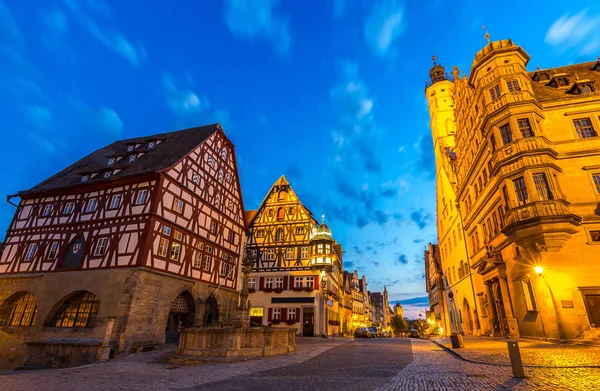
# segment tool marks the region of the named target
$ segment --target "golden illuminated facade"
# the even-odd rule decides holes
[[[444,151],[438,144],[435,152],[438,171],[452,169],[451,181],[459,207],[458,218],[464,222],[463,231],[468,243],[468,264],[472,272],[481,332],[488,335],[525,336],[560,339],[593,338],[600,321],[600,141],[598,134],[600,126],[600,60],[591,62],[529,72],[526,68],[529,58],[527,53],[508,39],[489,43],[476,54],[468,77],[460,77],[458,69],[433,81],[427,90],[434,136],[440,137],[440,129],[456,129],[455,145]],[[446,232],[445,222],[438,198],[438,231]],[[452,255],[442,251],[442,266],[445,270]],[[452,118],[446,127],[438,118]],[[439,95],[443,90],[447,94],[445,103]],[[440,236],[440,249],[444,244],[444,237]]]

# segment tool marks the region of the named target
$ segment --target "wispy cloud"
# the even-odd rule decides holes
[[[276,53],[281,56],[285,56],[289,54],[292,37],[288,19],[276,13],[276,7],[280,0],[227,0],[223,17],[226,24],[231,33],[237,38],[251,41],[258,40],[265,40],[271,45]]]
[[[82,3],[74,0],[64,0],[65,5],[69,8],[70,14],[77,23],[87,30],[89,34],[111,51],[125,58],[134,67],[140,65],[147,57],[145,49],[140,43],[134,44],[123,36],[120,32],[113,28],[106,26],[101,26],[94,18],[99,17],[109,19],[112,15],[109,4],[101,0],[89,1],[82,6]]]
[[[434,222],[434,216],[424,210],[424,208],[420,208],[420,209],[413,211],[410,215],[411,220],[421,229],[423,229],[429,225],[430,224]]]
[[[552,24],[545,36],[545,42],[551,46],[555,47],[560,50],[567,50],[571,49],[575,50],[582,55],[588,55],[597,54],[600,47],[600,42],[597,38],[600,32],[600,14],[592,15],[588,15],[588,7],[580,12],[572,16],[568,13],[564,14]]]
[[[346,6],[346,1],[344,0],[334,0],[333,5],[333,17],[337,19],[343,17],[345,12]]]
[[[41,20],[47,28],[55,34],[61,36],[67,34],[69,30],[70,25],[68,20],[64,12],[57,7],[55,7],[49,11],[41,14],[40,17]]]
[[[210,122],[219,122],[226,130],[234,127],[229,111],[222,108],[212,109],[208,97],[195,91],[195,83],[192,77],[188,75],[178,78],[168,72],[162,73],[162,86],[166,104],[173,114],[176,119],[178,126],[196,126]]]
[[[405,26],[404,17],[404,7],[395,0],[386,0],[380,2],[374,6],[369,17],[367,18],[364,30],[364,36],[367,44],[376,55],[382,57],[387,55],[394,42],[402,35]]]
[[[97,116],[97,121],[100,127],[106,132],[113,136],[117,137],[122,135],[124,128],[123,122],[119,116],[114,110],[109,108],[103,107],[98,111]]]

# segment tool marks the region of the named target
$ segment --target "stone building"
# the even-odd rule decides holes
[[[240,274],[240,259],[245,239],[244,211],[233,145],[217,124],[118,141],[97,150],[35,186],[12,197],[20,197],[0,255],[0,316],[1,366],[8,367],[27,365],[69,366],[94,360],[98,356],[127,353],[177,339],[179,327],[235,320]],[[27,345],[28,362],[23,361]]]
[[[424,252],[426,290],[428,294],[429,303],[430,307],[430,311],[435,322],[445,331],[452,332],[456,332],[456,329],[452,330],[451,327],[448,314],[450,310],[448,307],[448,301],[446,298],[445,284],[442,266],[440,261],[439,246],[434,244],[429,243],[427,248]]]
[[[463,228],[457,234],[468,241],[466,265],[473,277],[477,301],[469,313],[482,332],[488,335],[525,336],[562,339],[593,338],[600,321],[600,202],[600,91],[600,60],[546,69],[526,70],[530,55],[510,40],[490,42],[476,54],[468,76],[461,77],[457,68],[449,76],[437,64],[432,71],[427,93],[434,137],[454,133],[455,144],[435,149],[437,168],[451,169],[450,184],[456,199],[447,199],[437,224],[450,224],[443,216],[443,210],[455,210]],[[448,273],[446,260],[452,257],[445,249],[449,241],[440,237],[443,270]]]
[[[258,210],[245,212],[251,238],[248,248],[257,259],[250,276],[249,282],[250,300],[253,306],[250,310],[251,322],[255,324],[296,327],[301,336],[313,336],[322,334],[333,335],[341,332],[343,286],[342,273],[342,247],[333,240],[331,231],[323,221],[319,224],[308,209],[303,205],[285,177],[281,176],[270,189]]]

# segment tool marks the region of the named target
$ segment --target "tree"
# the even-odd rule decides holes
[[[401,317],[397,315],[395,315],[391,318],[390,323],[390,325],[392,329],[395,336],[399,336],[403,333],[407,332],[408,331],[408,327],[407,323],[404,318]]]

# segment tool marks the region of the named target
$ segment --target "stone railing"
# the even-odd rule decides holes
[[[508,104],[518,102],[526,101],[531,100],[535,100],[534,96],[530,92],[526,90],[520,90],[522,91],[511,92],[502,94],[499,98],[488,103],[484,106],[483,111],[484,116],[488,115],[502,108]]]
[[[549,141],[544,137],[537,136],[539,137],[529,137],[521,138],[499,148],[495,151],[493,153],[491,161],[494,167],[500,162],[520,152],[533,151],[544,149],[551,148]]]
[[[263,327],[261,328],[185,328],[181,332],[177,355],[184,355],[218,357],[270,356],[288,353],[296,350],[296,328],[282,327]]]
[[[571,214],[570,208],[561,200],[529,200],[529,203],[522,205],[513,206],[511,205],[504,217],[504,226],[524,221],[529,219],[541,217],[556,216]]]

